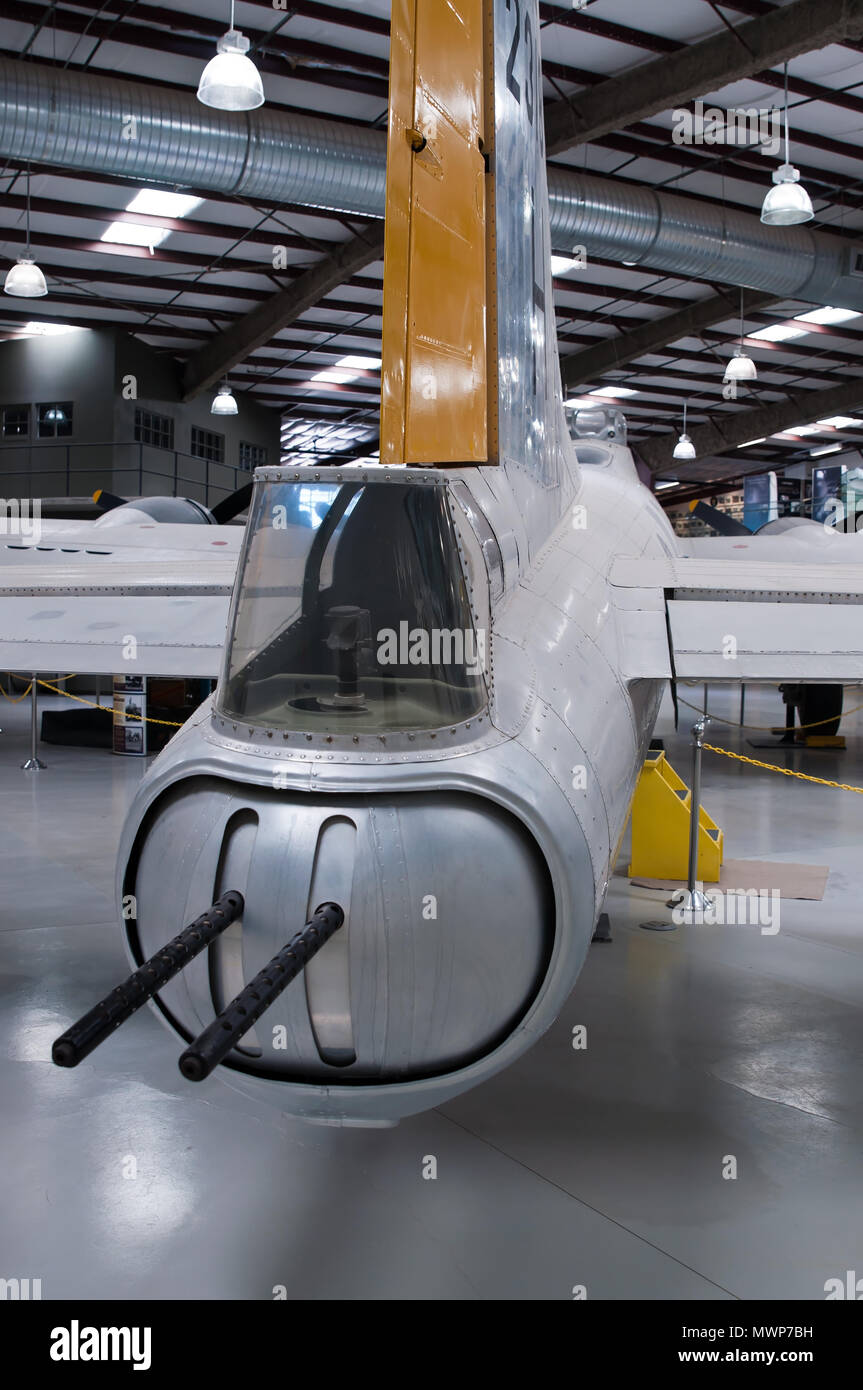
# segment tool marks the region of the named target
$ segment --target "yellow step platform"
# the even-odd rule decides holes
[[[628,869],[629,876],[687,880],[688,870],[691,792],[668,762],[664,751],[648,756],[641,773],[632,804],[632,861]],[[698,856],[696,879],[706,883],[715,883],[719,880],[723,854],[723,833],[701,805],[699,816]]]

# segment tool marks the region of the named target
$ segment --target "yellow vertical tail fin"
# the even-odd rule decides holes
[[[487,159],[493,133],[493,87],[488,60],[488,0],[393,0],[391,34],[390,114],[388,151],[381,427],[381,458],[384,463],[440,465],[488,462],[496,450],[496,339],[493,318],[495,268]]]

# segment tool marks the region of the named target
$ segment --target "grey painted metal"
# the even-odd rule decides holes
[[[2,58],[0,62],[0,156],[125,176],[170,186],[264,198],[380,218],[385,210],[385,134],[316,117],[304,117],[263,109],[241,118],[203,108],[191,93],[165,91],[92,74],[81,75]],[[863,278],[851,274],[851,246],[830,234],[799,227],[763,227],[757,215],[716,207],[674,194],[554,167],[549,170],[551,245],[564,253],[579,245],[594,256],[626,261],[816,303],[863,308]],[[134,140],[124,136],[131,116],[137,121]],[[504,15],[511,29],[512,11]]]

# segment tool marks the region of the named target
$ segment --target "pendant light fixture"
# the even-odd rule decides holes
[[[220,388],[211,405],[211,414],[218,416],[238,415],[238,404],[226,379]]]
[[[25,254],[7,273],[4,284],[4,292],[12,296],[28,298],[42,297],[49,293],[44,275],[31,255],[30,234],[30,168],[28,162],[26,178],[26,243]]]
[[[673,458],[676,460],[694,460],[696,457],[696,450],[691,440],[686,431],[688,402],[684,402],[683,431],[673,452]]]
[[[753,360],[745,353],[743,345],[745,335],[744,322],[744,292],[741,287],[740,302],[740,341],[726,367],[724,378],[725,383],[757,380],[757,367]]]
[[[810,197],[800,182],[800,172],[790,164],[788,83],[788,62],[785,66],[785,163],[773,173],[773,186],[765,196],[761,213],[761,220],[763,224],[784,226],[801,224],[813,219],[814,213]]]
[[[234,27],[235,4],[231,1],[230,29],[217,43],[217,54],[207,65],[201,77],[197,93],[198,99],[207,106],[221,110],[236,111],[250,111],[264,104],[265,98],[260,73],[248,55],[250,40]]]

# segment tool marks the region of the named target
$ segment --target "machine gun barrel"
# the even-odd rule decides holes
[[[76,1066],[243,913],[244,896],[236,891],[227,891],[204,913],[164,946],[53,1043],[52,1058],[56,1065],[66,1067]]]
[[[203,1081],[235,1045],[344,922],[345,914],[340,905],[330,902],[320,905],[306,924],[226,1007],[190,1045],[178,1060],[181,1073],[190,1081]]]

